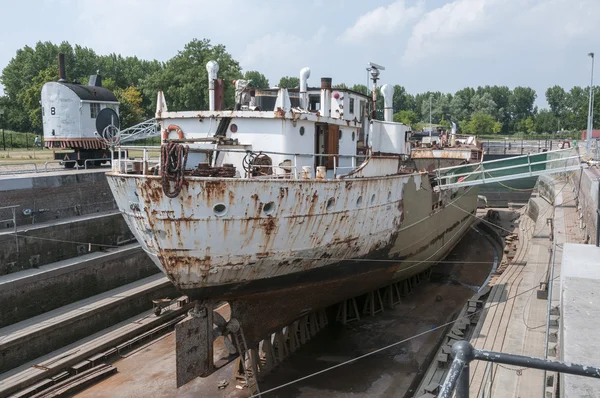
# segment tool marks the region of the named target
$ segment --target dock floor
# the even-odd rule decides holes
[[[518,239],[515,256],[500,276],[491,279],[492,289],[470,343],[479,349],[498,351],[514,354],[544,357],[547,307],[547,300],[537,298],[537,292],[541,282],[546,280],[551,258],[551,226],[547,219],[552,218],[556,243],[553,295],[553,305],[558,304],[562,248],[564,243],[583,243],[583,234],[580,229],[576,203],[576,193],[566,179],[555,178],[555,211],[551,203],[539,196],[531,198],[540,207],[535,221],[526,214],[522,216],[518,228]],[[478,397],[489,380],[493,380],[491,396],[522,397],[543,396],[544,383],[543,378],[544,371],[501,365],[493,365],[491,372],[487,370],[488,363],[475,360],[471,365],[470,393]]]

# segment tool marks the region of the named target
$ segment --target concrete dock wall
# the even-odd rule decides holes
[[[86,311],[82,311],[79,315],[48,327],[41,327],[33,333],[23,335],[6,343],[0,342],[0,373],[7,371],[31,360],[39,357],[118,323],[152,308],[152,299],[168,297],[172,298],[178,295],[173,285],[165,277],[164,282],[136,294],[111,303],[107,305],[99,305],[92,309]]]
[[[89,245],[88,241],[94,244],[116,246],[134,238],[120,213],[116,212],[107,213],[62,220],[54,223],[47,223],[40,225],[34,225],[28,228],[21,228],[18,232],[18,248],[13,232],[5,231],[0,233],[0,275],[7,274],[52,263],[61,260],[100,250],[103,246]]]
[[[590,243],[595,244],[596,239],[597,219],[598,200],[599,186],[600,170],[593,168],[583,169],[583,172],[577,171],[570,173],[569,178],[571,187],[570,188],[576,192],[579,192],[577,204],[581,222],[580,226],[584,229]]]
[[[0,206],[21,205],[17,210],[17,226],[32,224],[117,209],[105,176],[106,170],[97,170],[95,171],[85,171],[59,172],[6,176],[0,178]],[[0,220],[8,219],[11,213],[5,210],[0,213]],[[0,230],[13,227],[11,223],[1,223]],[[31,215],[24,215],[23,210],[30,209],[34,211]],[[37,210],[45,210],[37,214]]]
[[[141,248],[136,244],[106,253],[95,253],[43,267],[35,274],[15,275],[16,279],[0,283],[0,328],[9,325],[71,303],[80,300],[87,298],[160,272]]]

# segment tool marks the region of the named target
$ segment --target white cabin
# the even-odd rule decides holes
[[[83,85],[58,81],[44,84],[41,94],[42,115],[45,146],[49,148],[98,148],[102,147],[102,142],[95,137],[96,125],[96,117],[101,110],[108,107],[114,109],[118,115],[119,103],[113,92],[104,87],[92,85]]]
[[[256,156],[261,157],[261,165],[266,175],[284,178],[291,175],[298,177],[303,170],[309,170],[310,176],[314,177],[318,166],[325,166],[327,179],[352,172],[363,159],[357,159],[360,141],[367,144],[373,152],[392,155],[409,154],[410,148],[407,144],[409,127],[401,123],[391,122],[391,102],[394,88],[386,85],[382,89],[386,105],[385,121],[370,120],[367,111],[370,98],[363,94],[346,89],[336,89],[331,87],[331,78],[321,78],[321,88],[308,87],[307,81],[310,71],[305,68],[300,72],[300,89],[282,89],[256,90],[239,81],[235,82],[238,102],[234,111],[215,110],[214,91],[211,87],[209,111],[168,112],[165,99],[161,91],[158,96],[156,117],[161,123],[163,131],[163,140],[184,139],[190,148],[186,168],[193,168],[200,163],[209,163],[210,167],[233,164],[242,178],[248,170],[242,166]],[[209,71],[209,87],[211,80],[216,78],[216,72]],[[209,64],[206,69],[215,68],[215,63]]]

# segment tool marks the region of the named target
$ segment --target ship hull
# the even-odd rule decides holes
[[[188,178],[179,196],[171,199],[163,195],[160,179],[150,176],[108,175],[108,180],[121,212],[143,248],[180,291],[194,300],[229,301],[233,316],[242,322],[248,341],[253,342],[298,318],[300,314],[316,310],[422,272],[444,257],[458,242],[473,222],[477,203],[477,187],[461,188],[455,191],[433,192],[426,174],[416,174],[366,178],[344,181],[292,180],[269,181],[259,180]],[[265,214],[266,204],[274,204],[269,214]]]

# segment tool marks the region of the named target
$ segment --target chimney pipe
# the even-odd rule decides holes
[[[321,104],[320,115],[326,117],[330,117],[331,103],[331,98],[332,78],[321,78]]]
[[[58,82],[66,82],[65,62],[64,59],[64,53],[59,53],[58,58],[59,78]]]
[[[300,107],[303,109],[308,109],[309,105],[307,91],[307,80],[310,76],[310,68],[306,67],[300,70]]]
[[[394,87],[388,84],[386,84],[381,87],[381,92],[384,99],[384,121],[393,122],[393,101]]]
[[[214,112],[215,108],[215,82],[219,68],[218,62],[211,60],[206,65],[206,69],[208,73],[209,93],[209,110]]]

